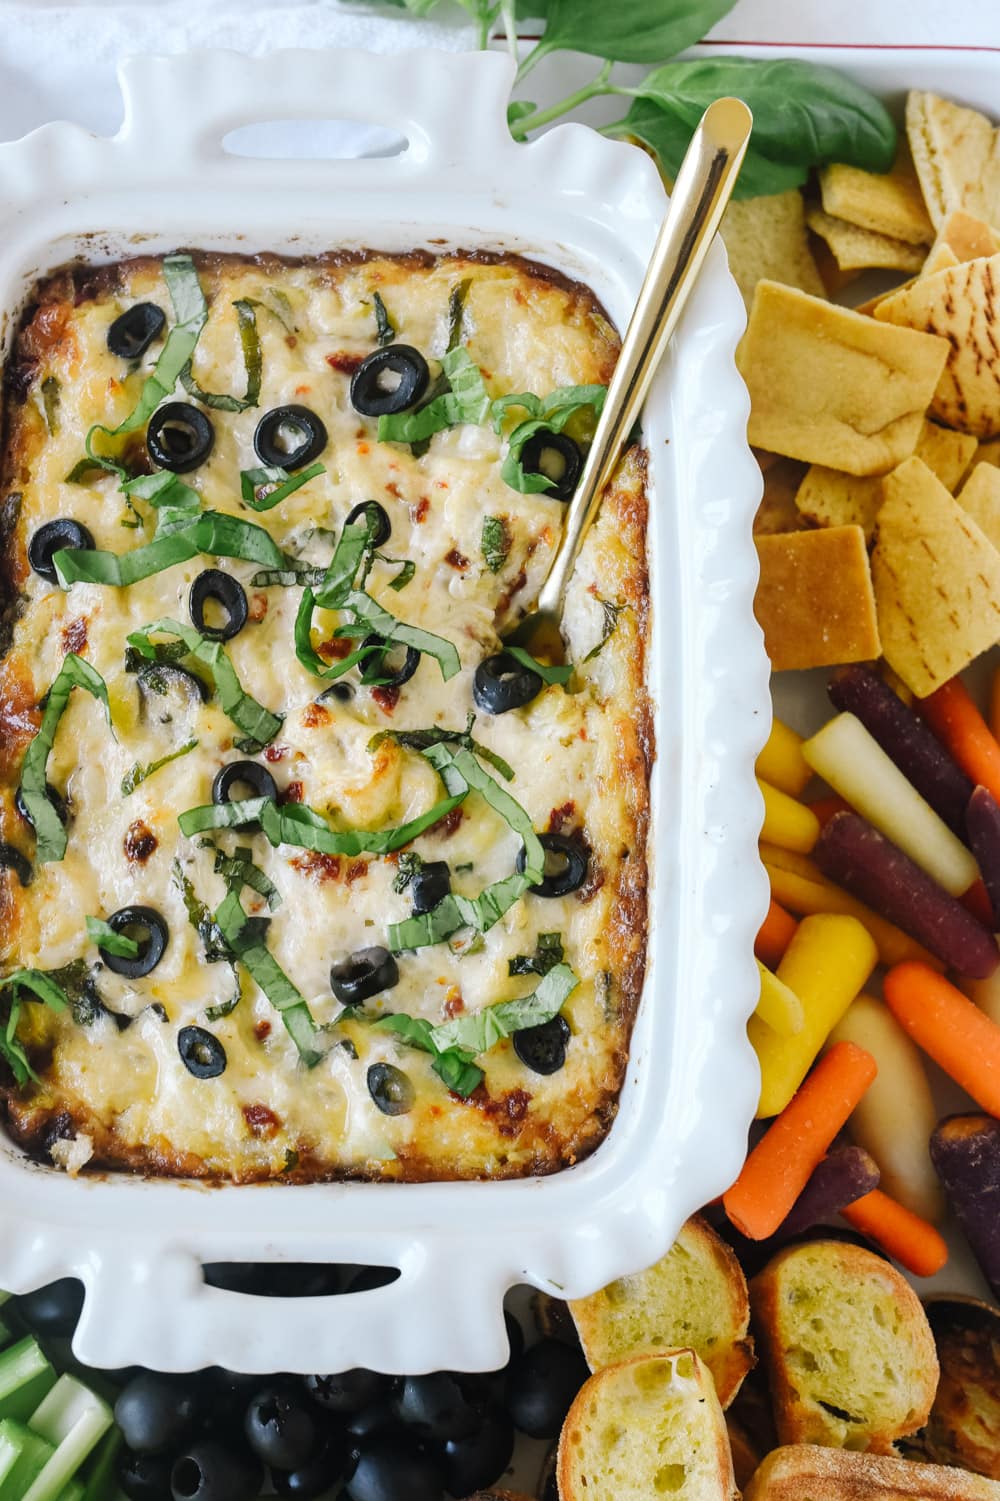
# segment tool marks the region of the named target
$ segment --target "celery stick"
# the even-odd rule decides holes
[[[0,1349],[9,1344],[13,1338],[12,1332],[8,1324],[0,1316]]]
[[[60,1378],[32,1416],[30,1422],[31,1429],[56,1447],[55,1452],[20,1501],[63,1501],[62,1492],[75,1475],[79,1467],[112,1425],[113,1415],[109,1406],[73,1377],[65,1375]]]
[[[82,1483],[76,1480],[72,1480],[63,1490],[56,1499],[56,1501],[85,1501],[85,1493]]]
[[[23,1422],[30,1416],[55,1385],[56,1375],[36,1340],[30,1335],[0,1354],[0,1419],[13,1418]]]
[[[119,1452],[123,1444],[122,1435],[116,1427],[107,1434],[86,1467],[86,1484],[83,1501],[111,1501],[118,1493],[116,1481],[116,1464]]]
[[[4,1420],[0,1425],[0,1501],[19,1501],[54,1452],[52,1446],[20,1423],[13,1420]]]

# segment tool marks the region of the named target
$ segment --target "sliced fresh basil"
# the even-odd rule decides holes
[[[34,827],[36,839],[36,861],[41,864],[63,859],[67,844],[66,831],[47,793],[47,763],[59,724],[74,687],[84,688],[102,703],[109,728],[113,729],[107,687],[103,678],[89,663],[72,653],[66,656],[59,672],[48,692],[40,728],[28,747],[22,763],[20,786],[22,800]]]
[[[508,437],[508,451],[501,469],[501,477],[509,487],[521,493],[543,493],[553,488],[553,481],[541,473],[526,473],[521,462],[521,454],[527,441],[541,430],[561,432],[576,413],[587,407],[592,408],[595,415],[600,417],[607,391],[605,385],[593,385],[560,387],[542,399],[530,393],[513,394],[498,398],[491,405],[494,430],[501,434],[507,411],[518,406],[530,414],[515,427]]]
[[[180,747],[161,758],[145,766],[135,763],[126,774],[121,783],[121,793],[124,798],[131,795],[137,787],[165,766],[185,756],[199,746],[198,739],[191,739]]]
[[[189,923],[196,931],[203,945],[205,962],[210,963],[227,962],[232,964],[232,956],[216,924],[209,908],[198,896],[192,883],[183,871],[179,862],[175,859],[172,866],[172,878],[181,893]]]
[[[273,912],[281,905],[281,897],[277,888],[264,871],[254,864],[251,849],[239,846],[230,857],[220,850],[215,852],[214,873],[221,875],[228,889],[242,890],[243,886],[248,886],[266,900],[269,910]]]
[[[241,493],[243,502],[259,513],[272,509],[311,480],[326,472],[326,467],[321,463],[317,462],[292,476],[284,468],[264,466],[241,471]],[[258,496],[258,487],[273,486],[262,496]]]
[[[260,308],[270,313],[282,326],[288,335],[295,335],[298,331],[290,301],[286,293],[278,289],[267,288],[262,296],[265,300],[254,298],[245,299],[248,305],[254,308]]]
[[[540,662],[523,648],[512,645],[505,645],[504,651],[542,679],[544,683],[551,685],[565,685],[572,676],[575,669],[572,664],[562,665],[553,665]]]
[[[61,386],[59,380],[53,376],[47,376],[41,383],[41,392],[46,423],[50,435],[55,435],[59,429],[59,412],[61,397]]]
[[[447,351],[451,352],[459,348],[462,343],[467,300],[472,284],[472,278],[465,278],[458,282],[449,292],[448,315],[448,332]]]
[[[113,928],[105,920],[88,915],[85,920],[88,937],[101,949],[115,956],[134,958],[138,956],[140,949],[139,943]]]
[[[405,748],[422,752],[431,746],[439,744],[458,744],[464,746],[496,769],[508,782],[514,779],[514,770],[503,758],[486,746],[472,738],[471,732],[476,716],[470,712],[465,731],[449,730],[437,727],[424,730],[401,731],[385,730],[379,732],[368,741],[367,749],[373,753],[385,740],[391,740]]]
[[[503,518],[487,515],[483,521],[480,548],[487,567],[494,575],[502,570],[510,551],[510,538],[508,528]]]
[[[214,829],[242,827],[249,823],[259,823],[265,836],[274,847],[285,844],[331,855],[356,856],[364,853],[380,855],[399,849],[444,817],[464,800],[464,790],[437,803],[425,813],[401,826],[380,831],[333,831],[323,816],[303,804],[289,804],[279,807],[271,798],[259,798],[204,805],[180,813],[178,820],[182,833],[189,837]]]
[[[564,960],[564,948],[560,932],[538,934],[535,955],[519,955],[508,961],[508,973],[512,977],[528,974],[545,975]]]
[[[27,991],[36,999],[57,1012],[65,1010],[69,1003],[66,994],[51,974],[35,969],[23,969],[0,979],[0,994],[7,990],[12,991],[6,1023],[0,1033],[0,1057],[4,1058],[11,1070],[19,1087],[31,1080],[38,1083],[38,1078],[31,1066],[23,1045],[16,1036],[22,1008],[22,991]]]
[[[187,655],[191,655],[207,669],[212,678],[221,708],[247,739],[260,748],[269,743],[280,729],[284,719],[265,708],[244,691],[221,642],[209,641],[195,630],[169,618],[164,618],[128,635],[127,642],[149,660],[156,660],[158,644],[151,639],[154,634],[168,634],[176,637],[187,646]]]
[[[396,337],[397,329],[388,312],[380,293],[376,290],[372,296],[376,325],[376,342],[379,348],[385,347],[392,343]]]
[[[30,992],[35,999],[45,1004],[56,1013],[66,1009],[69,1003],[67,996],[61,985],[54,979],[52,974],[38,969],[22,969],[0,979],[0,990],[13,989],[16,995],[23,990]]]
[[[603,613],[603,626],[601,638],[597,644],[591,649],[583,659],[584,663],[594,660],[600,653],[615,633],[620,615],[630,607],[625,603],[615,603],[611,601],[599,598]]]
[[[231,889],[215,912],[215,922],[226,941],[261,990],[279,1013],[306,1066],[312,1068],[321,1061],[322,1055],[315,1047],[317,1028],[307,1003],[266,946],[259,923],[249,918],[242,906],[237,889]]]
[[[386,415],[379,418],[377,434],[379,441],[394,441],[408,443],[424,442],[437,432],[463,424],[481,424],[490,412],[490,400],[480,369],[464,346],[447,351],[442,360],[442,368],[449,388],[423,406],[410,411]]]
[[[432,1067],[449,1089],[464,1098],[473,1092],[483,1080],[483,1072],[475,1064],[473,1054],[458,1047],[438,1048],[434,1038],[434,1029],[428,1021],[401,1013],[393,1013],[379,1018],[373,1023],[374,1029],[392,1032],[408,1045],[432,1055],[434,1059]]]
[[[344,525],[322,583],[316,595],[317,603],[323,608],[338,609],[343,607],[359,573],[372,549],[376,528],[376,521],[365,513],[365,519]]]
[[[169,471],[159,471],[153,474],[139,476],[125,482],[121,488],[126,496],[143,500],[155,508],[169,507],[179,510],[187,510],[196,515],[201,509],[201,498],[198,492],[182,480],[180,476]]]
[[[122,554],[95,549],[63,549],[55,554],[53,560],[61,583],[66,587],[77,581],[115,587],[125,587],[201,554],[217,557],[230,557],[279,569],[287,565],[287,559],[265,530],[253,523],[220,512],[208,511],[192,516],[188,510],[162,501],[157,536],[152,542]]]
[[[297,657],[302,666],[313,675],[328,681],[338,679],[354,667],[363,663],[371,654],[371,648],[359,648],[342,657],[327,664],[312,645],[312,619],[316,604],[316,599],[311,588],[306,587],[300,600],[293,629],[293,638]]]
[[[381,606],[369,595],[353,589],[344,601],[344,608],[353,613],[358,620],[365,622],[371,632],[389,643],[397,643],[411,647],[423,654],[434,658],[438,663],[442,678],[447,681],[461,671],[461,661],[455,646],[445,638],[399,620]]]
[[[561,963],[550,970],[541,980],[533,993],[522,998],[489,1006],[476,1013],[462,1015],[433,1029],[432,1042],[439,1049],[458,1047],[477,1056],[488,1051],[499,1042],[518,1030],[543,1024],[553,1019],[579,984],[578,978],[567,964]]]
[[[230,395],[209,393],[203,390],[193,375],[190,359],[180,372],[180,380],[187,393],[208,408],[230,412],[239,412],[258,406],[262,377],[262,350],[257,326],[254,301],[241,299],[233,303],[237,315],[241,347],[246,375],[246,392],[243,398]]]

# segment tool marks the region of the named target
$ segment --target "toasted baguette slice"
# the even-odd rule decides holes
[[[782,1447],[769,1454],[755,1473],[744,1493],[744,1501],[1000,1501],[1000,1484],[954,1468],[805,1445]]]
[[[722,1407],[729,1405],[754,1361],[749,1330],[749,1303],[746,1279],[733,1252],[699,1216],[688,1221],[668,1254],[645,1271],[620,1279],[592,1296],[569,1303],[591,1371],[643,1354],[682,1347],[693,1347],[711,1372]]]
[[[886,1260],[860,1247],[839,1241],[820,1240],[781,1251],[751,1283],[751,1308],[770,1378],[778,1437],[783,1444],[812,1443],[888,1454],[894,1440],[916,1431],[926,1422],[938,1382],[938,1361],[928,1320],[912,1287]]]
[[[710,1372],[693,1350],[681,1350],[640,1357],[606,1368],[591,1377],[578,1394],[566,1418],[559,1443],[557,1470],[560,1501],[649,1501],[650,1497],[667,1493],[677,1501],[733,1501],[737,1494],[726,1426]]]

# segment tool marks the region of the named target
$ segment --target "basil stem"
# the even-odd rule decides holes
[[[40,728],[28,747],[22,763],[20,784],[21,798],[35,830],[37,862],[42,864],[63,859],[67,846],[66,831],[47,792],[47,764],[58,727],[74,687],[84,688],[103,704],[108,725],[113,731],[107,687],[103,678],[89,663],[72,653],[66,656],[59,672],[48,692]]]
[[[127,636],[127,643],[149,660],[156,660],[157,646],[151,639],[153,634],[160,633],[176,636],[187,648],[186,655],[192,656],[206,668],[211,676],[223,711],[250,742],[261,748],[272,740],[281,728],[283,718],[270,712],[244,691],[221,642],[207,640],[195,630],[169,618],[163,618]]]

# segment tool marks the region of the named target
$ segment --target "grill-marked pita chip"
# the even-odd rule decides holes
[[[934,228],[929,217],[912,159],[905,142],[901,140],[895,163],[889,173],[879,174],[842,164],[832,164],[820,170],[819,179],[823,208],[827,214],[878,234],[915,245],[927,245],[933,239]]]
[[[980,463],[975,468],[957,497],[958,502],[973,519],[996,548],[1000,551],[1000,468],[988,463]]]
[[[920,434],[925,410],[936,388],[949,351],[946,340],[909,329],[883,327],[871,319],[767,280],[757,287],[746,333],[737,352],[737,364],[750,391],[752,407],[748,430],[751,443],[786,456],[860,475],[883,473],[912,454]]]
[[[925,697],[1000,640],[1000,552],[922,461],[913,457],[884,479],[885,502],[879,514],[877,540],[871,560],[883,654],[893,669],[918,697]]]
[[[975,459],[976,464],[985,463],[1000,467],[1000,438],[980,443],[976,452]]]
[[[753,524],[754,535],[762,535],[780,533],[801,529],[805,524],[796,507],[796,495],[803,478],[805,466],[797,461],[779,457],[765,472],[763,496]]]
[[[959,262],[992,256],[1000,252],[1000,233],[990,225],[959,209],[950,213],[942,225],[928,260],[932,258],[937,249],[947,246]],[[930,274],[930,269],[946,269],[944,265],[925,269],[925,274]]]
[[[730,202],[723,220],[721,233],[726,247],[731,271],[749,310],[757,283],[764,278],[795,287],[814,295],[823,296],[824,287],[810,250],[801,191],[795,189],[784,193]]]
[[[906,104],[906,127],[913,159],[928,211],[936,228],[940,228],[951,211],[961,209],[988,224],[1000,224],[1000,136],[986,116],[925,91],[911,91]]]
[[[817,208],[807,210],[806,220],[810,228],[825,240],[841,270],[879,268],[918,272],[926,260],[926,246],[895,239],[834,217]]]
[[[773,670],[801,669],[874,659],[881,653],[868,557],[861,528],[849,526],[757,537],[756,542],[760,563],[760,577],[754,609],[764,635]]]
[[[975,260],[918,280],[880,303],[874,312],[877,320],[946,337],[950,342],[948,361],[931,403],[931,413],[950,426],[985,439],[1000,434],[1000,254],[989,258]]]

